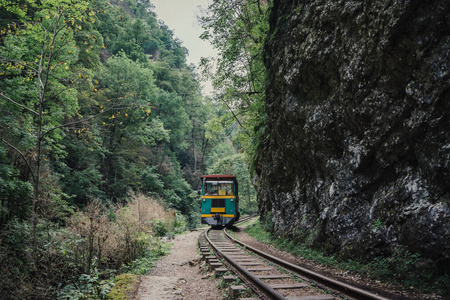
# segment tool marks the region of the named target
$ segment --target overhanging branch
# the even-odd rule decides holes
[[[35,180],[35,176],[31,167],[31,166],[23,153],[17,148],[13,145],[11,144],[2,137],[1,135],[0,140],[8,146],[12,148],[14,150],[22,157],[26,164],[33,178],[33,183]]]
[[[37,116],[39,115],[38,112],[35,111],[15,101],[5,95],[1,92],[0,93],[0,97],[1,97],[20,107],[36,115]]]
[[[235,119],[244,131],[250,138],[251,136],[247,131],[246,129],[237,117],[236,115],[227,102],[223,99],[223,101],[226,105],[229,110],[232,114]]]
[[[112,110],[116,110],[121,109],[128,108],[128,106],[122,107],[123,106],[117,107],[115,107],[113,106],[102,111],[97,114],[84,119],[71,122],[60,125],[52,128],[47,131],[41,135],[40,139],[42,140],[46,135],[55,130],[58,129],[73,125],[89,121],[107,112]]]

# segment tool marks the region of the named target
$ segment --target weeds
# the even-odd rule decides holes
[[[67,285],[62,289],[58,293],[58,299],[69,299],[73,300],[80,299],[105,299],[106,296],[114,286],[113,280],[100,280],[99,274],[97,273],[91,275],[83,274],[79,276],[78,280],[71,284]]]
[[[375,231],[382,228],[383,227],[383,223],[380,218],[377,218],[374,222],[372,228],[373,231]]]
[[[310,259],[318,262],[324,265],[333,265],[338,263],[335,257],[329,256],[324,256],[322,252],[310,248],[305,244],[294,243],[290,241],[273,237],[271,233],[264,229],[267,228],[262,226],[257,222],[256,222],[247,227],[246,231],[249,235],[258,240],[264,243],[271,244],[279,248],[291,253],[295,255],[301,256],[306,259]]]
[[[128,273],[136,275],[147,275],[151,270],[154,266],[155,261],[159,258],[168,254],[170,249],[170,244],[162,244],[156,239],[155,244],[151,245],[145,255],[122,267],[121,273]]]
[[[423,290],[428,291],[443,289],[450,290],[450,278],[447,276],[439,276],[432,261],[427,259],[422,258],[420,254],[416,253],[412,253],[403,246],[398,246],[391,257],[378,257],[376,258],[368,264],[370,274],[381,280],[392,282],[399,283],[406,287],[417,287]]]

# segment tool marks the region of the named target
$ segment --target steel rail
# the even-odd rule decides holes
[[[287,299],[261,280],[244,268],[237,263],[230,257],[215,246],[213,242],[209,238],[207,233],[205,236],[208,242],[215,250],[222,257],[237,270],[246,277],[247,280],[255,284],[258,288],[262,289],[264,294],[271,299],[278,300],[285,300]],[[206,231],[208,233],[211,228]]]
[[[228,234],[225,228],[224,232],[227,237],[232,241],[271,261],[284,267],[290,270],[307,276],[311,279],[320,283],[328,287],[332,288],[357,299],[385,300],[389,300],[389,299],[351,285],[346,283],[341,282],[327,277],[323,275],[308,269],[293,264],[261,251],[242,242],[235,239]]]
[[[243,217],[239,219],[240,220],[234,223],[235,224],[237,224],[245,222],[253,218],[255,216],[243,216]]]

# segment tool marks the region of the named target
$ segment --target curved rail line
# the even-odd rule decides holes
[[[224,259],[226,264],[238,273],[243,280],[258,294],[262,294],[269,299],[302,299],[301,297],[286,297],[277,291],[279,289],[272,287],[274,286],[263,281],[260,276],[255,275],[251,272],[257,268],[250,268],[251,263],[244,264],[242,261],[251,261],[242,257],[249,256],[243,249],[252,253],[299,276],[318,283],[325,287],[339,292],[354,299],[388,300],[381,296],[351,285],[327,277],[323,275],[272,256],[237,240],[230,236],[224,228],[223,233],[223,238],[219,236],[222,231],[212,231],[212,234],[209,229],[205,234],[205,238],[214,250],[216,254]],[[334,299],[334,296],[326,295],[316,295],[312,296],[306,296],[304,299]],[[281,278],[290,276],[274,275],[267,275],[262,278]],[[247,221],[250,218],[242,218],[239,223]],[[301,285],[297,283],[297,288]]]
[[[281,295],[268,285],[258,278],[251,273],[251,272],[244,268],[231,257],[230,255],[226,254],[222,247],[226,246],[221,242],[218,243],[218,240],[214,240],[210,239],[209,235],[207,233],[205,236],[209,244],[214,248],[214,252],[225,259],[229,265],[245,278],[241,278],[253,287],[254,290],[256,286],[256,291],[259,295],[261,292],[265,295],[269,297],[269,299],[277,299],[281,300],[286,298]],[[212,229],[209,229],[208,231],[208,232]]]

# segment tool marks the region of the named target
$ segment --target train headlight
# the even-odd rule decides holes
[[[235,199],[231,199],[231,202],[235,201],[233,200]]]

